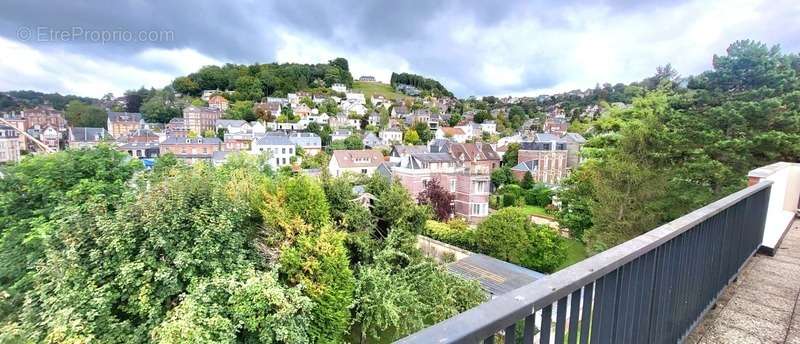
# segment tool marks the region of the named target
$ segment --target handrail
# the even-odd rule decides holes
[[[732,194],[630,240],[548,276],[477,306],[465,312],[399,340],[398,343],[448,343],[475,342],[477,338],[487,338],[544,308],[550,309],[554,302],[563,300],[571,294],[607,275],[609,273],[646,254],[727,209],[771,186],[773,182],[763,181]]]

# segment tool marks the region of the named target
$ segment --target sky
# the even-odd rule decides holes
[[[392,72],[410,72],[439,80],[459,97],[494,95],[536,95],[591,88],[597,84],[637,81],[653,74],[657,66],[671,63],[684,77],[710,69],[713,54],[723,54],[728,45],[737,39],[754,39],[770,45],[780,44],[784,52],[800,53],[800,0],[622,0],[500,1],[414,0],[372,1],[368,0],[216,1],[79,0],[69,1],[4,0],[0,5],[0,91],[25,89],[95,97],[141,87],[165,87],[176,77],[188,74],[206,65],[266,63],[275,62],[320,63],[342,56],[348,59],[353,76],[370,75],[387,82]]]

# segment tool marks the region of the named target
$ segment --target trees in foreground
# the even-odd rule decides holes
[[[108,148],[73,150],[28,158],[4,169],[0,185],[1,257],[0,342],[134,342],[187,343],[287,342],[296,343],[394,340],[477,305],[486,298],[476,283],[457,279],[416,250],[415,237],[430,215],[426,207],[415,205],[405,190],[382,179],[317,181],[301,176],[276,175],[261,168],[256,158],[242,157],[218,168],[205,165],[186,166],[178,161],[169,161],[148,172],[125,155]],[[363,182],[377,199],[372,210],[353,202],[352,185]]]

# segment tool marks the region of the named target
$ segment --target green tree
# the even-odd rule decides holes
[[[72,100],[66,105],[65,118],[70,125],[74,127],[86,127],[105,128],[107,124],[107,113],[100,108],[92,105],[86,104],[78,100]]]
[[[239,120],[252,121],[256,120],[256,115],[254,111],[254,105],[252,101],[235,101],[229,108],[226,112],[225,117],[229,119],[235,119]]]
[[[415,124],[414,129],[417,133],[419,137],[420,142],[424,144],[428,144],[426,143],[433,139],[433,133],[430,129],[427,123],[421,122],[419,122]]]
[[[519,143],[509,143],[506,152],[503,156],[502,161],[503,166],[506,166],[510,168],[515,166],[519,163],[518,158],[519,151],[521,147]]]
[[[289,178],[281,183],[284,196],[283,205],[290,213],[298,217],[308,224],[313,226],[318,229],[330,225],[330,213],[329,206],[324,192],[319,183],[305,176]]]
[[[515,181],[513,174],[511,170],[508,166],[503,166],[492,171],[491,176],[491,182],[497,187],[516,182]]]
[[[173,118],[179,117],[182,115],[182,111],[175,101],[174,94],[165,89],[154,92],[152,95],[145,100],[140,109],[146,121],[158,123],[167,123]]]
[[[417,132],[416,131],[411,129],[407,129],[404,133],[403,138],[405,143],[412,145],[416,145],[420,143],[420,138]]]
[[[264,96],[261,83],[259,79],[252,76],[242,76],[236,79],[235,86],[234,99],[242,101],[260,101]]]
[[[344,140],[344,144],[347,150],[357,150],[364,149],[364,145],[362,140],[360,136],[354,133],[349,136]]]
[[[530,171],[526,171],[520,183],[520,185],[522,188],[527,190],[532,188],[534,185],[534,181],[532,175]]]
[[[353,293],[355,286],[355,280],[349,266],[348,253],[344,245],[345,233],[324,228],[318,233],[312,233],[299,237],[295,243],[283,252],[280,259],[282,272],[290,283],[304,286],[303,291],[316,305],[311,311],[309,334],[314,342],[340,343],[345,339],[350,322],[350,308],[353,303]]]

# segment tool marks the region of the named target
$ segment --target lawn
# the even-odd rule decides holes
[[[366,97],[370,97],[374,94],[381,95],[389,99],[405,98],[406,96],[396,91],[388,84],[377,82],[366,82],[354,81],[353,84],[352,89],[364,93]]]
[[[543,207],[534,206],[530,205],[524,205],[526,206],[519,207],[526,216],[534,215],[541,216],[549,218],[552,218]]]
[[[575,239],[566,239],[566,248],[567,258],[558,269],[559,270],[563,269],[580,261],[584,260],[587,256],[585,246],[583,243]]]

